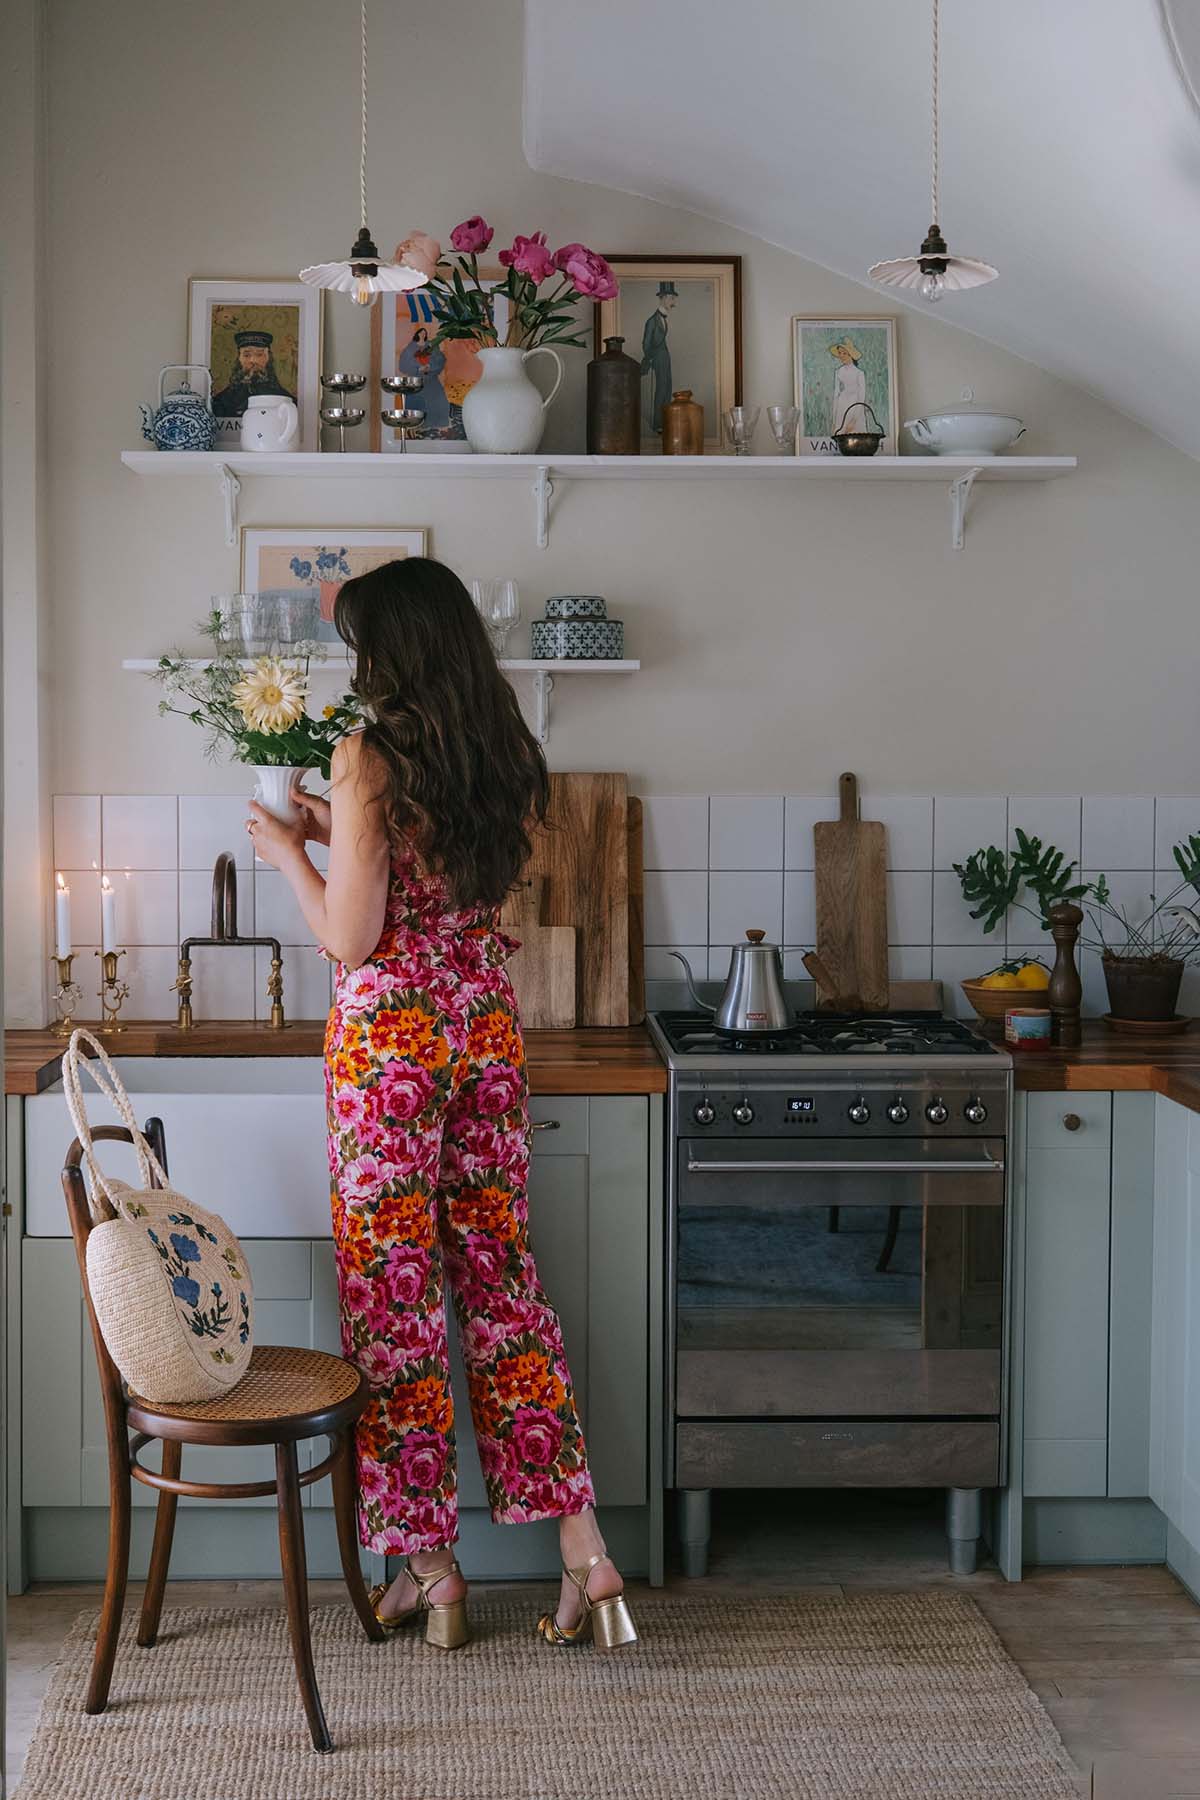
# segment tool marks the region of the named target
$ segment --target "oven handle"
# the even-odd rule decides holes
[[[689,1159],[686,1166],[689,1173],[783,1173],[950,1174],[1003,1173],[1004,1161],[989,1157],[966,1160],[889,1161],[885,1160],[873,1161],[849,1159],[814,1160],[801,1162],[774,1160],[748,1161],[725,1161]]]

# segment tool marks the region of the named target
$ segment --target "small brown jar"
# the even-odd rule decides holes
[[[623,351],[624,337],[606,337],[604,352],[590,361],[587,368],[586,445],[587,453],[601,455],[640,454],[640,365]]]
[[[704,454],[704,413],[702,405],[692,399],[692,389],[674,391],[671,400],[663,406],[662,449],[664,455],[692,455],[699,456]]]

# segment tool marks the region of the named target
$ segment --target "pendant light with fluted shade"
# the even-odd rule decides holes
[[[980,260],[951,255],[938,224],[939,180],[939,0],[933,0],[932,113],[932,223],[917,256],[880,261],[868,270],[869,277],[882,285],[915,291],[929,303],[938,302],[944,293],[974,288],[996,279],[998,272],[994,266]]]
[[[380,292],[404,292],[426,285],[428,274],[401,261],[392,263],[382,259],[367,224],[367,41],[366,0],[361,0],[361,138],[360,161],[360,228],[347,260],[314,265],[299,271],[299,280],[316,287],[349,294],[354,303],[365,308],[374,304]]]

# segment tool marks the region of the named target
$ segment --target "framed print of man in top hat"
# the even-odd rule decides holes
[[[643,328],[641,371],[643,377],[650,375],[653,384],[649,411],[653,431],[661,437],[663,421],[663,409],[672,394],[672,362],[668,339],[669,313],[677,305],[678,295],[675,281],[665,280],[658,283],[656,295],[656,307],[646,320]]]
[[[627,351],[638,359],[643,382],[641,413],[641,455],[662,453],[663,408],[677,389],[689,389],[704,412],[704,453],[720,451],[722,412],[741,401],[741,265],[738,257],[614,253],[608,258],[620,287],[616,297],[596,304],[594,320],[597,356],[606,337],[625,337]]]
[[[217,448],[239,446],[242,418],[252,397],[277,394],[292,400],[300,411],[300,450],[319,449],[319,377],[321,365],[322,293],[296,280],[194,278],[189,285],[189,362],[206,365],[211,371]]]

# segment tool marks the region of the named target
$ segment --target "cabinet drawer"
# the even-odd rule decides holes
[[[1029,1093],[1028,1098],[1028,1144],[1030,1149],[1087,1146],[1093,1149],[1101,1138],[1107,1139],[1111,1126],[1111,1094],[1107,1092],[1081,1093],[1056,1091]],[[1080,1124],[1073,1128],[1063,1121],[1077,1118]]]
[[[559,1155],[582,1155],[588,1152],[588,1098],[576,1096],[561,1097],[544,1096],[531,1098],[529,1105],[530,1117],[534,1124],[533,1151],[534,1156]]]

